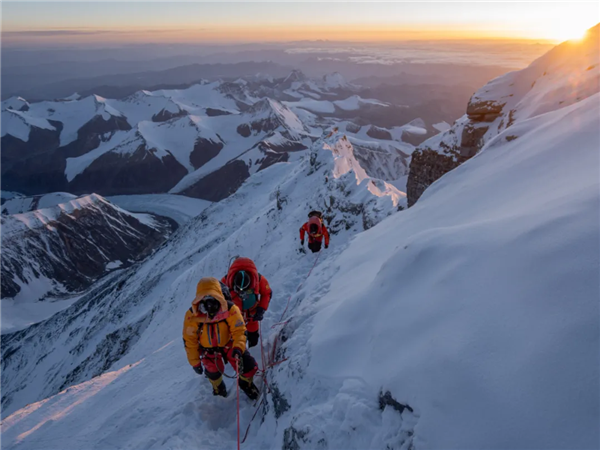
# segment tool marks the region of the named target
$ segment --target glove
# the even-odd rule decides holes
[[[196,365],[198,366],[193,366],[193,370],[199,375],[202,375],[203,373],[203,369],[201,364]]]
[[[231,353],[232,358],[234,359],[238,358],[241,362],[243,352],[239,349],[240,348],[234,347]]]
[[[305,245],[304,244],[304,239],[301,239],[301,246]]]
[[[234,347],[232,351],[231,355],[233,359],[237,359],[237,365],[238,373],[241,373],[240,374],[244,372],[243,369],[242,352],[239,348],[235,347]]]
[[[264,317],[265,310],[263,308],[259,307],[257,307],[254,314],[252,318],[256,321],[262,321]]]

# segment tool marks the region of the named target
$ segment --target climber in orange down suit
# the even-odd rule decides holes
[[[304,223],[300,229],[300,235],[301,245],[304,245],[305,232],[308,234],[308,248],[314,253],[320,252],[323,239],[325,240],[325,249],[327,249],[329,245],[329,233],[325,225],[322,220],[322,214],[317,211],[312,211],[309,215],[309,220],[305,223]]]
[[[250,258],[238,257],[231,265],[226,276],[221,280],[229,289],[233,301],[243,313],[246,323],[248,342],[249,348],[257,345],[259,338],[259,322],[263,320],[264,314],[268,308],[272,295],[272,291],[266,278],[259,273],[255,264]]]
[[[235,370],[239,370],[239,386],[250,399],[258,399],[259,391],[252,380],[258,368],[255,360],[246,348],[246,328],[239,308],[231,301],[227,300],[218,279],[207,277],[200,280],[197,286],[195,298],[185,316],[183,330],[183,338],[188,360],[194,371],[200,375],[204,372],[213,386],[213,394],[226,397],[227,391],[222,375],[224,371],[224,361],[229,362]]]

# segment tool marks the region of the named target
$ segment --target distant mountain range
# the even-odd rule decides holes
[[[344,131],[367,170],[404,191],[409,159],[415,144],[436,133],[435,124],[407,115],[406,122],[387,128],[369,124],[369,118],[406,110],[405,106],[359,95],[360,87],[348,82],[337,72],[315,80],[294,69],[283,78],[261,73],[231,81],[203,81],[184,89],[141,90],[122,99],[109,99],[96,95],[82,96],[75,94],[55,101],[29,102],[21,97],[12,97],[2,102],[2,190],[32,195],[61,191],[79,194],[94,192],[103,195],[162,193],[181,193],[204,200],[218,201],[232,194],[250,175],[275,163],[288,160],[291,154],[309,148],[314,141],[335,127]]]

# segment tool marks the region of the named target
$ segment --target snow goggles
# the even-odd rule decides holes
[[[246,291],[249,293],[250,289],[251,279],[250,275],[244,271],[240,271],[235,274],[234,280],[234,290],[238,293],[242,293]]]
[[[211,296],[206,296],[202,298],[198,304],[198,310],[204,314],[213,313],[217,312],[212,309],[214,308],[207,308],[207,302],[211,300],[212,300],[217,303],[215,304],[220,306],[220,302],[218,300]],[[218,307],[217,310],[218,312]]]

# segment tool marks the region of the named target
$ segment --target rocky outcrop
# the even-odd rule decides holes
[[[98,195],[94,194],[51,208],[2,217],[2,270],[1,293],[3,299],[17,296],[24,286],[36,286],[29,292],[35,292],[41,296],[78,292],[86,288],[114,266],[122,267],[144,258],[163,242],[172,230],[169,222],[158,218],[144,224],[138,217],[113,205]],[[26,298],[30,301],[39,298]]]
[[[452,126],[449,130],[423,142],[415,151],[412,156],[407,183],[407,207],[413,206],[426,189],[439,178],[478,153],[485,143],[490,131],[490,127],[494,125],[494,129],[498,130],[497,120],[505,114],[504,109],[505,103],[493,100],[481,100],[479,91],[470,99],[465,115]],[[486,92],[484,87],[481,91]],[[402,139],[405,140],[404,132]]]
[[[213,158],[216,157],[223,148],[224,144],[221,142],[216,142],[212,140],[203,138],[198,138],[195,143],[194,148],[190,155],[190,162],[196,170],[201,167]]]
[[[468,105],[466,113],[469,119],[474,122],[492,122],[498,118],[502,113],[505,103],[501,103],[493,100],[479,100],[472,97]]]
[[[82,126],[77,132],[77,139],[65,146],[61,149],[64,157],[76,157],[84,154],[98,147],[105,137],[117,131],[127,131],[133,129],[124,117],[110,115],[106,118],[101,115],[96,115],[89,121]]]
[[[371,137],[375,139],[386,140],[392,140],[392,137],[389,131],[384,128],[378,127],[374,125],[368,129],[368,130],[366,134]]]
[[[219,169],[207,175],[192,185],[181,192],[179,194],[210,201],[217,202],[226,198],[236,191],[250,175],[248,167],[244,161],[236,160],[226,164]]]
[[[412,156],[407,183],[407,206],[410,207],[415,204],[424,191],[435,181],[446,173],[454,169],[468,158],[462,156],[453,152],[446,154],[442,154],[430,149],[425,148],[423,149],[417,149]]]
[[[145,194],[149,193],[166,192],[171,188],[189,172],[170,154],[164,156],[160,158],[156,156],[155,152],[141,144],[132,154],[123,155],[115,152],[108,152],[96,159],[80,174],[75,177],[69,186],[69,191],[77,194],[89,192],[93,190],[103,195]]]
[[[177,107],[177,111],[174,112],[167,109],[163,109],[156,114],[152,116],[152,122],[164,122],[187,115],[186,111],[185,111]]]

